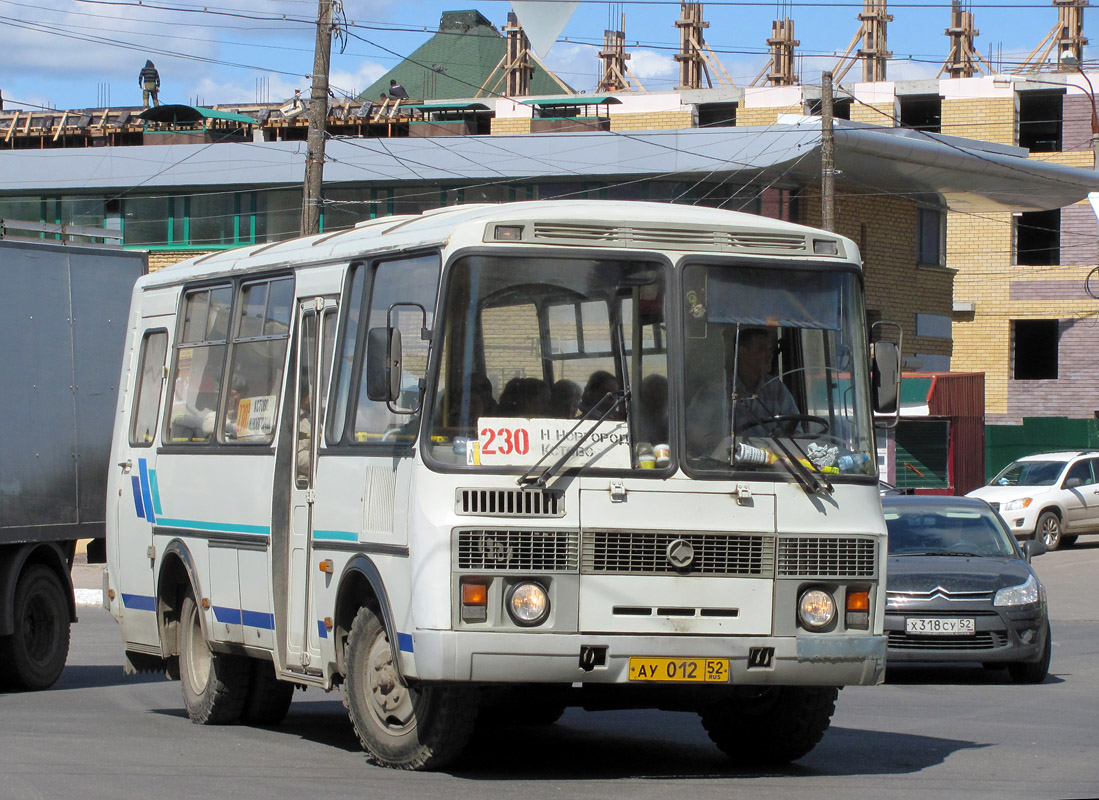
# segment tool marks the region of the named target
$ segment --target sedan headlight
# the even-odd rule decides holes
[[[1023,584],[1002,589],[995,594],[994,601],[994,606],[1018,606],[1035,604],[1045,599],[1045,590],[1032,574]]]
[[[1017,511],[1025,509],[1033,502],[1033,498],[1027,497],[1009,501],[1001,505],[1001,511]]]

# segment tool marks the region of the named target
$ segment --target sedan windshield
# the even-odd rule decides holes
[[[888,532],[888,554],[893,555],[967,555],[987,557],[1013,557],[1015,552],[1005,532],[992,512],[924,508],[897,510],[885,505],[884,509]]]
[[[1056,483],[1065,466],[1065,461],[1023,461],[1012,463],[993,479],[990,485],[999,486],[1050,486]]]

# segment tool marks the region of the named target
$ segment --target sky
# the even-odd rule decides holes
[[[140,106],[142,98],[137,76],[147,58],[156,64],[162,79],[161,102],[198,105],[283,101],[297,89],[308,95],[315,39],[316,0],[195,0],[0,0],[0,89],[6,110],[42,107],[64,109]],[[833,68],[858,31],[861,1],[815,0],[801,3],[704,3],[705,40],[737,86],[749,86],[766,64],[766,43],[774,18],[791,17],[799,44],[797,68],[803,83],[818,83],[820,70]],[[679,50],[679,3],[656,0],[629,3],[581,2],[544,60],[569,86],[591,92],[598,81],[603,30],[624,28],[630,68],[645,90],[669,90],[679,81],[673,54]],[[505,24],[510,3],[479,0],[343,0],[344,34],[333,43],[330,85],[338,98],[361,91],[431,37],[443,11],[476,9],[500,29]],[[948,51],[949,0],[910,0],[889,5],[890,80],[935,78]],[[1054,6],[1036,0],[987,0],[971,5],[979,32],[976,48],[1005,71],[1035,49],[1058,21]],[[861,78],[858,64],[846,75],[849,82]],[[1086,35],[1094,10],[1085,11]]]

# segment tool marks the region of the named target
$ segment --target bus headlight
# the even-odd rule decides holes
[[[832,595],[827,591],[820,589],[811,589],[804,592],[799,599],[798,608],[798,616],[801,623],[805,628],[812,630],[820,630],[826,628],[834,621],[836,613],[836,604]]]
[[[518,625],[526,627],[535,626],[544,622],[548,616],[550,608],[550,602],[546,589],[538,583],[529,581],[519,583],[511,587],[506,596],[506,608],[511,619]]]

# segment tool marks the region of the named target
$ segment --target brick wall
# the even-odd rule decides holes
[[[950,356],[951,339],[916,335],[916,315],[923,314],[949,316],[951,312],[954,274],[952,270],[936,267],[920,267],[916,265],[916,204],[904,198],[858,195],[840,193],[836,200],[837,232],[852,239],[859,245],[864,264],[866,285],[866,307],[879,318],[900,324],[904,334],[904,356],[913,356],[917,353]],[[819,186],[799,195],[799,223],[819,227],[821,222]]]
[[[1017,112],[1014,98],[998,98],[978,97],[976,98],[945,98],[942,102],[942,133],[1010,145],[1017,144]]]
[[[894,103],[880,103],[872,104],[857,102],[852,102],[851,106],[850,121],[859,122],[888,127],[895,126],[897,115]]]
[[[530,133],[532,119],[524,117],[516,118],[510,117],[508,118],[494,118],[491,122],[491,134],[496,135],[506,135],[525,134]]]
[[[803,107],[799,104],[794,106],[776,107],[738,107],[736,122],[737,127],[752,126],[769,126],[775,124],[780,114],[791,114],[800,115],[804,113]]]
[[[1089,316],[1080,318],[1059,320],[1058,365],[1058,378],[1054,380],[1010,380],[1007,414],[988,417],[986,421],[991,424],[1021,424],[1023,417],[1051,417],[1090,418],[1099,410],[1099,374],[1094,367],[1094,356],[1099,346],[1099,322]],[[1082,288],[1082,280],[1075,285]]]
[[[157,251],[148,253],[149,272],[151,273],[163,268],[191,258],[197,257],[206,254],[202,252],[188,251]]]
[[[664,111],[648,114],[623,114],[610,116],[610,130],[615,131],[631,131],[661,129],[683,129],[693,127],[695,123],[693,110],[689,109]]]

